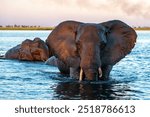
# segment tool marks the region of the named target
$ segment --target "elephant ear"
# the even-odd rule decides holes
[[[102,50],[101,60],[102,58],[102,63],[105,64],[109,64],[113,65],[115,64],[123,58],[128,54],[130,53],[132,49],[135,45],[137,36],[136,33],[133,28],[132,28],[123,22],[118,20],[114,20],[110,21],[101,23],[99,24],[102,25],[106,28],[107,32],[106,30],[106,35],[107,43],[103,51]]]
[[[77,50],[75,39],[77,34],[77,29],[80,24],[83,24],[80,22],[70,21],[67,21],[60,23],[51,33],[48,37],[46,41],[46,43],[51,51],[52,51],[53,55],[55,56],[69,66],[79,66],[79,59],[78,55]]]

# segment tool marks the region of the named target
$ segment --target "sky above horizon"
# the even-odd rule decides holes
[[[98,23],[110,20],[117,19],[121,20],[132,26],[146,26],[150,27],[150,1],[148,0],[0,0],[0,25],[15,25],[13,24],[22,25],[30,25],[51,26],[55,26],[59,24],[61,22],[67,20],[74,20],[84,22],[93,22]]]

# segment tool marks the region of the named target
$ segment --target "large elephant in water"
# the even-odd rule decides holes
[[[6,52],[5,57],[5,58],[12,59],[26,60],[31,61],[46,61],[49,57],[49,53],[48,48],[44,41],[39,38],[34,38],[36,39],[32,40],[27,39],[20,44],[12,48]]]
[[[130,53],[135,44],[137,36],[136,33],[133,28],[132,28],[123,22],[118,20],[111,20],[113,21],[109,21],[97,24],[91,23],[85,23],[74,21],[66,21],[59,24],[51,33],[48,37],[46,41],[46,45],[47,44],[49,48],[49,52],[50,56],[53,55],[57,57],[61,64],[57,64],[59,68],[62,73],[66,67],[66,70],[72,70],[67,72],[66,73],[72,72],[77,73],[81,81],[84,77],[88,80],[107,79],[113,66],[128,54]],[[63,66],[63,69],[61,69],[61,66]]]

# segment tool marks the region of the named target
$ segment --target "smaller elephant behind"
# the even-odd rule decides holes
[[[48,47],[47,46],[44,41],[39,38],[34,38],[34,40],[33,41],[29,39],[27,39],[20,44],[12,48],[6,52],[5,57],[5,58],[10,59],[28,60],[29,61],[46,61],[49,57]]]

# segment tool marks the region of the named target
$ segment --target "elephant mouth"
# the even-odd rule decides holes
[[[89,69],[87,70],[86,71],[81,68],[80,70],[79,81],[83,81],[84,77],[84,75],[85,73],[85,77],[88,79],[86,80],[95,81],[101,78],[102,76],[102,71],[100,66],[96,72],[90,72],[94,70]]]

